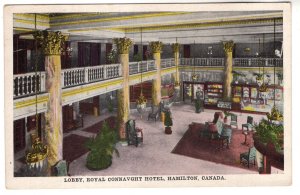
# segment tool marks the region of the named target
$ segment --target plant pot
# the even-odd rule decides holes
[[[172,134],[172,130],[171,127],[165,127],[165,134]]]
[[[195,112],[197,113],[200,113],[201,111],[200,107],[198,110],[197,108]]]
[[[87,160],[86,167],[90,170],[94,171],[107,169],[107,168],[111,166],[112,162],[112,158],[111,156],[107,156],[107,157],[101,159],[103,160],[99,161],[95,160],[96,161],[91,160]],[[100,162],[102,163],[99,163]]]

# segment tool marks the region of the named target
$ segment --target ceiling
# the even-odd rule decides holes
[[[274,29],[275,31],[275,41],[282,41],[283,33],[282,11],[242,11],[206,12],[132,12],[82,13],[59,13],[33,14],[14,14],[14,33],[20,33],[32,30],[36,27],[38,29],[44,29],[56,31],[58,30],[69,35],[69,40],[75,41],[111,42],[113,38],[122,37],[126,36],[132,39],[136,43],[142,42],[146,44],[151,41],[161,41],[166,44],[178,42],[182,44],[203,43],[216,43],[222,41],[232,40],[240,43],[257,42],[263,38],[265,42],[270,42],[274,41]]]

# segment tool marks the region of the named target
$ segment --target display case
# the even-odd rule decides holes
[[[240,104],[240,110],[256,112],[269,112],[270,110],[274,104],[274,88],[275,90],[275,98],[276,104],[278,107],[282,107],[283,101],[283,89],[281,86],[275,85],[268,85],[266,91],[264,92],[260,92],[257,84],[232,84],[232,95],[233,99],[232,100],[234,104]]]
[[[205,83],[205,94],[204,103],[205,107],[216,107],[218,103],[218,101],[222,99],[223,95],[223,85],[220,83],[207,83],[209,82]]]
[[[183,101],[186,102],[192,102],[196,99],[198,95],[201,100],[205,99],[204,98],[204,92],[205,84],[200,82],[196,82],[184,81],[183,84]]]

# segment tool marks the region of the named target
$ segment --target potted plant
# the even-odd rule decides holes
[[[278,152],[282,150],[283,148],[283,130],[284,132],[283,126],[282,124],[278,124],[268,120],[264,119],[262,119],[259,123],[254,125],[255,132],[254,139],[259,142],[262,143],[268,147],[272,147],[269,149],[273,150],[273,148]]]
[[[114,152],[116,152],[117,156],[119,156],[119,152],[116,148],[117,136],[117,134],[114,129],[112,129],[108,126],[106,122],[104,122],[100,131],[96,136],[91,138],[86,142],[86,146],[89,150],[90,151],[87,157],[86,162],[86,167],[91,170],[100,170],[108,168],[112,163],[112,157]]]
[[[256,81],[259,86],[261,86],[263,83],[264,75],[266,74],[262,73],[253,73],[254,76],[256,76]]]
[[[107,61],[110,65],[111,64],[117,63],[118,59],[118,54],[116,49],[112,49],[107,55]]]
[[[165,113],[165,118],[164,122],[165,128],[165,133],[168,134],[172,134],[172,130],[171,127],[173,124],[171,116],[171,114],[170,110],[167,110],[163,113]]]
[[[238,84],[238,78],[241,77],[245,77],[245,75],[236,71],[232,71],[233,77],[233,82],[234,80],[235,84]]]
[[[147,101],[145,97],[141,91],[139,98],[138,96],[138,98],[136,102],[137,104],[137,110],[141,113],[142,110],[146,108],[146,105]]]

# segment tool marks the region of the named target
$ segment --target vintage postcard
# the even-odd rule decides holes
[[[183,4],[101,4],[79,5],[8,5],[4,6],[5,54],[5,110],[6,188],[75,188],[136,187],[264,186],[283,186],[292,184],[291,149],[291,3],[245,3]]]

